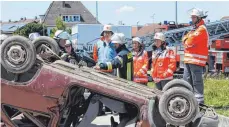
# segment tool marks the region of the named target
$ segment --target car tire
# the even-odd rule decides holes
[[[5,40],[4,41],[1,46],[1,63],[4,68],[8,71],[10,72],[20,74],[18,73],[23,73],[31,69],[35,62],[36,58],[36,51],[34,46],[29,39],[26,38],[21,36],[11,36],[13,37],[9,37]]]
[[[159,101],[159,111],[162,117],[166,122],[176,126],[182,125],[186,125],[188,124],[195,118],[199,111],[198,104],[196,99],[191,91],[185,88],[179,87],[174,87],[170,89],[169,89],[165,92],[162,95]]]
[[[190,85],[187,81],[180,79],[175,79],[169,82],[163,87],[162,91],[166,91],[171,88],[176,87],[183,87],[191,91],[193,91],[193,89],[191,85],[191,83]]]
[[[56,41],[53,39],[49,37],[43,36],[40,37],[34,40],[33,40],[32,44],[33,43],[36,49],[37,54],[39,54],[41,49],[40,48],[42,44],[44,44],[48,46],[55,54],[59,55],[60,49]]]
[[[158,105],[158,99],[155,97],[154,97],[149,100],[148,109],[148,121],[150,125],[150,127],[161,127],[166,125],[165,121],[164,120],[160,114],[159,112]]]

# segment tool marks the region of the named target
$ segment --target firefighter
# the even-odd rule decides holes
[[[93,50],[93,58],[96,63],[97,61],[97,65],[99,65],[101,63],[109,62],[116,56],[115,47],[113,43],[111,43],[111,37],[113,34],[111,25],[104,25],[102,33],[100,35],[101,37],[99,41],[94,45]],[[100,71],[112,74],[114,74],[113,70],[112,69],[110,70],[105,70],[101,69]],[[103,111],[99,113],[101,114],[99,115],[102,115],[106,113]],[[109,109],[105,107],[105,111],[110,111]],[[95,68],[97,67],[96,65]]]
[[[136,38],[133,38],[132,43],[133,41],[133,53],[132,51],[133,56],[133,60],[134,74],[134,78],[133,76],[134,82],[136,82],[142,84],[147,85],[148,81],[147,70],[148,72],[148,55],[146,51],[144,49],[142,40],[138,37],[134,37]]]
[[[57,30],[55,33],[53,38],[55,39],[60,49],[60,53],[57,55],[62,56],[65,52],[66,54],[65,47],[66,41],[70,39],[70,34],[65,31],[61,30]]]
[[[112,42],[115,46],[117,54],[117,56],[115,57],[109,62],[100,63],[96,68],[97,69],[109,70],[116,69],[115,73],[118,77],[126,79],[130,81],[134,80],[133,79],[133,60],[132,53],[126,48],[125,43],[125,37],[123,33],[115,33],[111,38]]]
[[[66,40],[66,42],[64,48],[66,52],[67,53],[63,53],[61,57],[61,59],[65,61],[73,64],[77,64],[78,62],[77,63],[78,57],[74,51],[74,49],[72,45],[72,42],[70,40]]]
[[[203,19],[207,17],[204,15],[202,10],[198,9],[193,9],[191,12],[191,17],[193,25],[193,29],[189,32],[182,38],[182,42],[184,46],[184,73],[183,78],[191,84],[193,88],[195,96],[199,104],[201,103],[204,104],[204,87],[202,75],[203,67],[206,65],[208,57],[208,41],[209,39],[208,32]]]
[[[176,61],[175,56],[173,50],[169,49],[166,48],[166,46],[165,37],[163,33],[156,33],[154,37],[155,42],[154,43],[153,47],[152,60],[152,70],[151,68],[152,77],[155,83],[156,83],[156,87],[160,90],[162,90],[166,83],[173,79],[173,74],[176,69]]]
[[[93,59],[97,62],[98,66],[100,63],[109,62],[116,56],[115,47],[113,43],[111,43],[111,37],[113,34],[112,30],[111,29],[111,25],[104,25],[103,31],[102,31],[101,35],[101,39],[94,45],[93,50]],[[112,70],[102,70],[100,71],[112,73]]]
[[[132,53],[126,48],[125,43],[125,37],[123,33],[114,33],[112,37],[111,36],[111,41],[115,46],[117,54],[117,56],[115,57],[109,62],[100,63],[96,68],[96,69],[111,70],[116,69],[115,74],[118,77],[131,81],[133,80],[133,60]],[[132,117],[128,116],[131,115],[127,112],[128,113],[119,113],[120,124],[122,125],[126,125],[126,124],[130,119]],[[115,122],[113,117],[111,117],[111,122],[112,126],[117,126],[117,122]]]

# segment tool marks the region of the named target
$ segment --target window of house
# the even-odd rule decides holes
[[[65,22],[68,22],[68,16],[65,17]]]
[[[63,21],[67,20],[64,18],[67,16],[63,16]]]
[[[69,16],[69,22],[70,22],[74,21],[72,20],[72,16]]]
[[[64,22],[79,22],[80,20],[80,15],[66,15],[62,16]]]

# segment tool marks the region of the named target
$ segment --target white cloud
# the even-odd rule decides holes
[[[131,12],[135,11],[135,8],[131,6],[125,6],[127,5],[123,6],[115,11],[118,13],[127,12]]]

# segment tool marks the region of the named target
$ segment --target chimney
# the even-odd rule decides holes
[[[65,8],[65,1],[62,2],[62,7]]]
[[[11,22],[11,19],[9,19],[9,22]]]
[[[42,23],[44,19],[45,15],[39,15],[40,19],[40,23]]]

